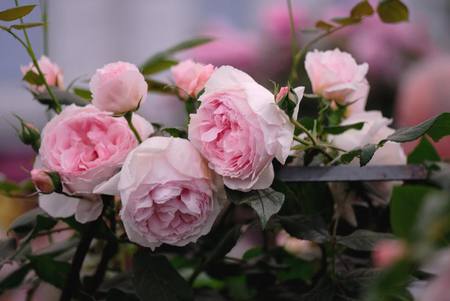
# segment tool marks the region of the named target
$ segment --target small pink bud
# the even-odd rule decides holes
[[[283,87],[281,87],[278,93],[275,98],[276,102],[277,103],[281,101],[288,93],[289,91],[289,87],[285,86]]]
[[[48,172],[43,169],[33,169],[31,172],[31,179],[33,183],[38,190],[43,193],[50,193],[54,192],[55,188],[53,182],[51,178],[48,174]]]
[[[401,259],[405,256],[407,251],[406,246],[404,242],[399,240],[382,240],[376,244],[372,254],[373,262],[376,267],[386,267],[390,266]]]
[[[318,244],[312,241],[299,239],[291,236],[285,231],[283,230],[278,233],[276,238],[276,242],[278,246],[283,247],[285,251],[293,255],[306,261],[311,261],[316,259],[320,259],[322,255],[322,252]]]

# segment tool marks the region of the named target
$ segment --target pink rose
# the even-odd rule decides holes
[[[331,51],[316,51],[310,52],[306,55],[305,64],[305,68],[311,82],[314,93],[323,97],[341,103],[351,103],[357,100],[352,94],[361,89],[367,84],[365,77],[368,71],[368,66],[366,63],[358,65],[352,56],[348,53],[336,49]]]
[[[146,101],[148,86],[143,76],[135,65],[128,63],[119,61],[114,63],[107,64],[102,68],[97,70],[91,79],[90,84],[90,89],[92,93],[92,104],[101,110],[118,113],[122,113],[136,110],[139,105]]]
[[[98,186],[95,193],[114,194],[120,193],[122,204],[121,216],[127,234],[130,240],[144,246],[154,249],[164,243],[169,245],[182,246],[195,241],[201,236],[208,233],[221,208],[221,202],[218,198],[223,198],[223,186],[215,185],[213,173],[208,169],[206,162],[188,140],[168,137],[152,137],[141,144],[129,154],[119,174],[105,183]]]
[[[211,75],[214,70],[214,66],[210,64],[206,65],[195,62],[191,60],[186,60],[181,62],[175,66],[171,68],[172,75],[175,81],[176,86],[179,90],[180,95],[185,98],[188,96],[195,97],[202,91],[207,81]]]
[[[46,81],[49,86],[53,86],[62,89],[64,88],[63,78],[63,74],[61,69],[46,56],[41,56],[38,62],[39,67],[44,75]],[[23,75],[26,75],[30,71],[35,72],[33,73],[39,74],[36,68],[31,61],[27,66],[21,66],[20,68]],[[31,90],[36,93],[43,93],[46,89],[44,85],[30,85]]]
[[[58,173],[60,177],[65,192],[75,195],[91,194],[95,186],[113,176],[120,168],[128,153],[138,145],[137,141],[124,118],[111,116],[106,112],[101,111],[91,105],[84,107],[72,105],[67,107],[58,115],[53,118],[43,129],[41,146],[39,150],[39,162],[35,163],[35,168],[44,168]],[[41,195],[39,201],[41,208],[54,217],[67,217],[73,215],[80,221],[87,221],[97,218],[101,211],[102,203],[96,198],[88,197],[89,200],[76,198],[54,193],[47,195]],[[142,137],[148,137],[153,131],[152,125],[137,115],[133,113],[133,123]]]
[[[200,98],[201,104],[196,114],[191,114],[189,129],[189,138],[195,146],[208,161],[211,169],[223,176],[225,185],[232,189],[245,191],[268,188],[272,183],[274,176],[272,161],[274,157],[283,164],[289,154],[293,138],[294,127],[290,122],[289,117],[276,105],[273,94],[257,83],[248,74],[229,66],[224,66],[215,70],[205,87],[205,91]],[[303,88],[297,90],[299,94],[303,93]],[[300,103],[302,95],[298,94]]]
[[[374,265],[377,267],[388,267],[404,257],[407,252],[406,246],[404,242],[399,240],[383,240],[376,244],[372,254]]]
[[[45,193],[52,193],[55,189],[53,182],[47,171],[43,169],[33,169],[30,174],[31,174],[31,179],[34,185],[40,192]]]

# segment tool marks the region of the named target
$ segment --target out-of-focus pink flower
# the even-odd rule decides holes
[[[54,191],[55,189],[53,182],[47,171],[43,169],[33,169],[30,174],[31,174],[31,179],[34,185],[40,192],[45,193],[50,193]]]
[[[41,56],[38,62],[38,64],[49,86],[53,86],[62,89],[64,88],[63,78],[63,74],[61,69],[46,56]],[[37,68],[36,68],[31,61],[27,66],[21,66],[20,68],[23,75],[24,75],[30,70],[36,74],[38,74]],[[31,90],[37,93],[42,93],[46,89],[44,85],[30,85]]]
[[[412,68],[405,75],[402,80],[399,91],[395,112],[395,120],[400,127],[413,126],[441,113],[450,111],[450,87],[449,83],[450,73],[450,56],[446,56],[423,61]],[[444,137],[437,143],[434,144],[441,158],[450,158],[450,137]],[[407,152],[411,151],[417,142],[403,144]]]
[[[137,107],[146,100],[148,90],[148,86],[143,75],[135,65],[125,62],[117,62],[108,64],[97,70],[91,79],[89,86],[92,93],[92,104],[101,110],[116,113],[122,113],[136,110]]]
[[[152,137],[143,142],[129,154],[119,174],[96,188],[95,193],[114,194],[120,193],[122,205],[121,216],[127,234],[130,240],[144,246],[154,249],[164,243],[177,246],[183,246],[196,240],[210,231],[212,225],[221,209],[224,195],[223,184],[207,167],[207,163],[200,154],[188,140],[184,139],[168,137]]]
[[[188,96],[195,97],[203,90],[206,83],[209,78],[214,70],[214,66],[210,64],[206,65],[200,63],[196,63],[191,60],[186,60],[181,62],[175,66],[171,68],[172,75],[175,81],[176,86],[179,90],[180,95],[185,98]]]
[[[407,248],[404,242],[399,240],[385,240],[378,242],[375,246],[372,254],[373,262],[376,267],[383,267],[383,268],[391,266],[394,263],[401,259],[405,256],[407,252]]]
[[[215,39],[211,42],[195,48],[187,52],[187,57],[191,57],[195,61],[216,66],[226,65],[230,65],[243,70],[248,71],[254,70],[258,62],[260,52],[258,48],[256,37],[252,34],[238,30],[225,23],[214,23],[206,25],[202,33],[204,35]]]
[[[189,138],[195,146],[209,162],[209,167],[224,178],[224,183],[228,188],[244,191],[267,188],[272,184],[274,177],[272,161],[275,158],[283,164],[289,154],[293,139],[294,128],[286,114],[276,104],[272,93],[258,83],[246,73],[229,66],[222,66],[215,71],[206,85],[204,94],[199,98],[201,105],[195,114],[191,114],[189,129]],[[299,104],[303,93],[303,87],[298,92]]]
[[[322,252],[318,244],[308,240],[304,240],[293,237],[288,234],[285,230],[281,230],[276,237],[276,242],[277,246],[284,248],[287,252],[295,256],[307,261],[311,261],[316,259],[320,259],[322,255]]]
[[[307,53],[305,61],[305,68],[312,85],[313,92],[325,98],[341,103],[349,104],[356,100],[355,93],[364,94],[360,92],[367,90],[368,85],[365,77],[368,70],[368,63],[358,65],[352,56],[348,53],[336,49],[327,51],[314,51]]]

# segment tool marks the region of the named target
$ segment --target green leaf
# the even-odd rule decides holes
[[[324,130],[327,133],[334,135],[338,135],[348,130],[353,129],[359,130],[363,128],[364,124],[364,122],[360,122],[356,123],[347,125],[333,126],[325,127]]]
[[[284,229],[291,235],[298,238],[302,239],[309,240],[319,243],[323,243],[329,241],[330,237],[325,224],[320,216],[293,215],[289,216],[278,217],[281,224]]]
[[[106,301],[139,301],[138,297],[136,295],[129,293],[123,291],[115,288],[113,288],[107,292]]]
[[[439,141],[442,137],[450,135],[450,113],[446,112],[436,116],[423,122],[418,125],[412,127],[402,128],[398,130],[384,140],[382,141],[405,142],[412,141],[426,134],[431,137],[435,142]]]
[[[171,136],[174,137],[184,138],[187,138],[187,133],[184,129],[174,128],[164,128],[160,130],[167,133]]]
[[[30,263],[33,269],[39,277],[41,279],[59,288],[64,288],[65,281],[70,270],[70,264],[66,262],[57,261],[50,255],[42,255],[38,256],[29,256]]]
[[[241,234],[241,225],[236,225],[230,229],[223,237],[219,242],[215,248],[208,254],[205,261],[203,265],[206,266],[211,263],[218,260],[222,259],[236,244]]]
[[[45,213],[42,209],[38,208],[37,208],[30,210],[23,214],[17,217],[11,224],[8,230],[8,231],[12,231],[20,235],[23,235],[29,232],[34,228],[36,224],[36,220],[38,215],[44,215]]]
[[[390,221],[393,232],[396,235],[403,238],[407,238],[411,237],[413,228],[416,222],[419,217],[418,214],[423,204],[426,195],[433,191],[433,189],[426,186],[412,185],[396,186],[393,191],[390,203]]]
[[[262,247],[255,247],[250,249],[249,249],[243,254],[242,259],[246,260],[250,260],[260,256],[264,254]]]
[[[141,300],[166,301],[193,300],[193,293],[191,288],[188,284],[171,265],[167,258],[161,255],[152,254],[149,250],[140,249],[134,256],[133,261],[133,281],[137,294]]]
[[[315,27],[317,28],[325,31],[329,31],[335,28],[335,26],[325,21],[321,20],[320,20],[316,22]]]
[[[25,264],[20,267],[8,275],[0,281],[0,295],[4,293],[6,290],[17,287],[18,286],[22,283],[29,272],[30,270],[30,266],[29,264]]]
[[[211,41],[211,38],[203,38],[199,38],[185,41],[178,44],[154,55],[147,59],[145,63],[140,66],[140,68],[144,74],[150,74],[160,72],[165,70],[177,63],[176,61],[171,58],[171,56],[181,51],[185,50],[202,45]]]
[[[364,0],[354,6],[351,11],[351,17],[356,18],[360,18],[366,16],[370,16],[374,14],[374,10],[369,2],[370,1]]]
[[[361,22],[362,20],[361,18],[357,17],[345,17],[341,18],[333,18],[332,21],[341,25],[345,25],[343,26],[357,24]]]
[[[43,26],[46,24],[42,22],[31,22],[29,23],[24,23],[11,25],[10,28],[21,30],[21,29],[25,29],[37,27]]]
[[[337,243],[344,246],[354,250],[363,251],[372,251],[377,242],[381,240],[389,239],[393,239],[395,238],[392,234],[388,233],[380,233],[362,229],[360,229],[347,236],[341,236],[337,238]]]
[[[21,192],[21,188],[17,183],[6,181],[1,181],[0,184],[0,193],[1,191],[3,195],[10,196],[14,194],[15,193]]]
[[[75,104],[81,106],[85,106],[88,102],[84,99],[80,97],[65,90],[61,90],[61,89],[55,87],[51,87],[52,91],[61,104],[66,105]],[[45,105],[52,105],[53,101],[47,91],[40,93],[34,95],[35,99],[39,101],[41,103]]]
[[[433,146],[426,137],[422,137],[421,141],[409,155],[408,158],[408,164],[418,164],[423,163],[427,161],[440,161],[440,158],[437,152]]]
[[[374,144],[368,144],[361,149],[360,160],[360,164],[361,166],[365,166],[372,158],[378,146]]]
[[[160,58],[156,58],[153,60],[148,62],[142,66],[142,72],[145,76],[146,75],[157,73],[166,70],[175,65],[179,62],[177,61],[169,58],[163,57],[158,57]]]
[[[91,91],[79,87],[75,87],[73,90],[73,93],[78,96],[89,101],[93,100],[92,99],[92,95]]]
[[[22,79],[30,84],[41,86],[39,85],[44,85],[44,81],[45,82],[43,77],[31,70],[29,70],[23,77]]]
[[[146,81],[148,85],[148,91],[150,92],[154,92],[164,94],[177,95],[177,91],[176,87],[170,85],[170,84],[158,81],[153,79],[147,78],[146,77]]]
[[[5,21],[13,21],[21,18],[27,15],[33,10],[36,5],[23,5],[25,6],[20,6],[0,11],[0,20]]]
[[[408,21],[409,17],[409,12],[408,8],[402,1],[398,0],[381,0],[378,5],[377,10],[379,16],[382,21],[386,23],[396,23],[406,21]]]

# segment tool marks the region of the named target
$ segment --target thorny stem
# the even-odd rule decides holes
[[[53,102],[55,112],[60,114],[61,110],[61,105],[48,84],[44,74],[41,69],[39,65],[35,54],[32,47],[26,28],[22,28],[25,38],[25,42],[19,37],[9,29],[4,29],[9,33],[17,40],[21,43],[29,55],[35,67],[43,81],[45,87],[51,98]],[[20,18],[20,23],[24,25],[23,19],[24,18]],[[19,6],[19,1],[15,0],[16,6]]]

